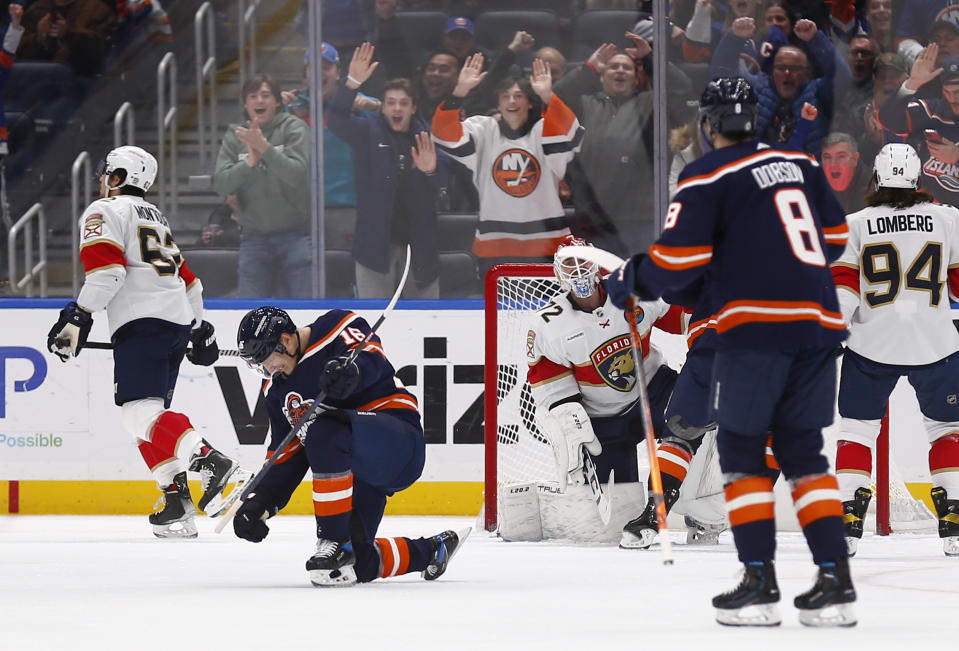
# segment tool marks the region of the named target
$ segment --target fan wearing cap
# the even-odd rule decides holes
[[[845,516],[845,533],[850,554],[854,554],[863,533],[863,523],[871,496],[869,488],[873,452],[889,394],[904,375],[915,389],[930,446],[928,460],[933,483],[931,497],[939,519],[939,532],[946,556],[959,556],[959,406],[954,397],[959,380],[959,334],[953,324],[950,304],[959,294],[959,209],[938,203],[922,187],[920,159],[911,145],[895,143],[885,145],[876,157],[865,209],[848,216],[849,241],[843,254],[832,266],[842,312],[850,331],[842,364],[838,402],[841,424],[835,464]]]
[[[912,67],[909,76],[896,93],[879,108],[879,120],[883,127],[904,137],[916,150],[922,163],[923,187],[939,201],[953,205],[959,205],[959,108],[959,56],[946,58],[941,67],[936,65],[939,49],[937,43],[932,43],[921,51]],[[936,79],[941,82],[941,96],[922,99],[917,96],[923,87]]]
[[[464,61],[468,57],[481,52],[488,61],[491,57],[490,53],[476,45],[475,30],[474,24],[469,18],[461,16],[449,17],[444,26],[442,41],[442,48],[454,54],[460,61]]]
[[[954,0],[911,0],[902,4],[902,9],[896,20],[895,37],[896,51],[904,57],[910,67],[918,57],[923,48],[923,43],[929,44],[935,41],[934,37],[944,22],[959,26],[959,4]],[[867,16],[871,21],[873,12],[869,9]]]

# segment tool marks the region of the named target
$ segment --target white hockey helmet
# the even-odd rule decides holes
[[[564,291],[572,292],[577,298],[586,298],[595,293],[599,280],[599,268],[595,263],[583,260],[563,254],[563,248],[570,246],[590,246],[586,241],[569,234],[561,242],[554,256],[554,273]]]
[[[104,160],[99,162],[95,175],[97,179],[104,174],[112,174],[120,170],[124,170],[125,178],[116,188],[127,186],[135,187],[147,192],[154,182],[159,168],[155,157],[143,149],[135,146],[121,146],[109,152]]]
[[[917,189],[921,168],[921,162],[915,150],[911,145],[903,143],[889,143],[882,147],[875,159],[874,168],[878,187]]]

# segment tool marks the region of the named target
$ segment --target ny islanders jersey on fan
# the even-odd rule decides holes
[[[142,198],[127,194],[97,200],[90,205],[79,219],[80,254],[86,273],[85,285],[99,285],[108,294],[113,292],[106,307],[111,334],[124,324],[140,318],[154,318],[182,325],[191,324],[195,315],[186,293],[198,280],[184,263],[165,217],[159,209]],[[100,310],[104,305],[86,306],[81,300],[82,306]]]
[[[938,361],[959,350],[959,336],[952,322],[950,299],[959,294],[959,209],[936,203],[922,203],[906,208],[887,206],[868,207],[849,216],[849,242],[845,251],[833,267],[843,315],[850,324],[849,349],[871,360],[895,365],[922,365]]]
[[[349,355],[352,349],[360,343],[371,328],[364,319],[349,310],[331,310],[321,316],[310,325],[311,333],[306,350],[289,376],[275,378],[264,383],[265,402],[271,425],[271,442],[268,448],[273,452],[299,416],[309,411],[320,390],[320,379],[329,360]],[[360,371],[359,383],[352,395],[343,400],[327,400],[323,403],[334,409],[351,409],[360,411],[383,412],[420,426],[420,418],[417,401],[396,376],[394,368],[386,357],[378,336],[374,335],[355,361]],[[303,447],[296,439],[284,453],[290,454]]]
[[[561,240],[570,233],[558,193],[558,186],[565,173],[566,167],[581,146],[583,131],[575,114],[554,94],[543,116],[525,136],[506,138],[498,120],[488,116],[473,116],[461,122],[458,109],[441,104],[434,115],[432,126],[433,138],[443,150],[470,169],[479,195],[479,222],[472,251],[479,257],[517,256],[521,257],[552,256]]]
[[[527,346],[528,378],[536,404],[547,409],[563,399],[579,395],[587,414],[592,417],[612,416],[621,413],[639,398],[628,324],[623,311],[615,307],[608,299],[593,312],[586,312],[573,305],[567,293],[562,293],[554,298],[528,320]],[[637,322],[642,344],[645,377],[648,382],[664,362],[658,350],[650,345],[650,330],[653,324],[668,332],[681,333],[682,311],[659,300],[639,303],[641,315]]]
[[[830,347],[845,339],[846,332],[829,266],[843,251],[847,237],[846,218],[815,158],[801,152],[775,150],[765,143],[750,141],[714,150],[684,168],[661,235],[639,267],[637,287],[646,298],[684,289],[702,277],[705,281],[701,294],[714,318],[718,346],[750,348]],[[703,320],[698,313],[693,322]]]

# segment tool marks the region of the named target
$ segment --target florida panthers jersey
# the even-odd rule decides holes
[[[190,324],[195,318],[202,319],[202,301],[197,290],[197,305],[192,304],[185,291],[200,288],[198,280],[185,265],[166,218],[159,209],[142,198],[128,195],[121,195],[94,201],[79,218],[80,254],[86,273],[84,285],[77,299],[81,306],[92,311],[106,308],[111,334],[127,322],[142,318],[155,318],[182,325]]]
[[[646,299],[688,287],[701,278],[706,280],[701,293],[713,317],[718,346],[752,348],[829,347],[845,339],[846,332],[829,266],[843,252],[848,233],[845,217],[816,159],[802,152],[775,150],[765,143],[750,141],[714,150],[685,167],[667,213],[662,234],[639,266],[636,290]]]
[[[432,126],[433,138],[443,150],[470,169],[479,195],[479,222],[472,251],[479,257],[522,257],[551,256],[564,236],[570,233],[558,193],[558,187],[568,164],[581,146],[583,131],[575,114],[554,94],[543,116],[526,135],[507,137],[500,121],[488,116],[475,116],[461,122],[458,109],[441,104],[434,115]]]
[[[922,365],[938,361],[959,350],[959,336],[952,322],[950,298],[959,295],[959,211],[955,207],[934,203],[922,203],[906,208],[883,206],[868,207],[848,217],[849,241],[846,250],[833,267],[843,315],[850,324],[849,349],[873,361],[901,365]]]
[[[267,381],[264,385],[265,403],[270,420],[272,437],[269,449],[273,451],[299,417],[310,410],[320,390],[320,379],[329,360],[348,355],[363,339],[370,330],[370,326],[359,315],[347,310],[330,310],[311,324],[309,342],[292,373],[288,376]],[[378,336],[374,335],[355,360],[359,370],[359,383],[353,394],[342,400],[327,400],[323,403],[333,409],[352,409],[360,411],[385,412],[420,426],[420,418],[417,401],[396,376],[394,368],[387,358]],[[297,440],[292,445],[298,450],[301,446]]]
[[[602,306],[589,313],[576,307],[565,293],[556,297],[529,319],[527,341],[528,380],[537,405],[548,408],[560,401],[578,395],[588,415],[592,417],[614,416],[624,411],[639,398],[628,323],[622,310],[617,308],[607,299]],[[673,333],[681,333],[683,312],[678,308],[672,308],[661,300],[640,303],[637,314],[644,361],[643,370],[648,382],[663,363],[662,355],[649,341],[652,325]]]

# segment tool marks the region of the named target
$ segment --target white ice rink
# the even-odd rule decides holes
[[[0,521],[0,651],[145,650],[170,651],[431,649],[436,651],[542,649],[743,651],[921,649],[955,649],[959,632],[959,559],[946,559],[935,535],[865,536],[852,566],[858,593],[858,628],[817,630],[799,626],[791,597],[811,586],[814,570],[800,533],[779,534],[778,568],[784,624],[775,630],[723,628],[714,622],[709,598],[736,584],[738,564],[728,533],[713,547],[683,547],[684,535],[673,533],[676,565],[663,567],[657,545],[652,551],[624,551],[613,547],[542,543],[506,543],[483,532],[474,533],[440,580],[428,584],[416,574],[346,589],[313,589],[303,566],[313,547],[313,519],[299,516],[274,518],[268,539],[256,545],[212,532],[212,521],[202,519],[199,540],[162,541],[152,538],[145,517],[1,516]],[[393,517],[384,519],[381,535],[428,535],[474,523],[468,518]]]

